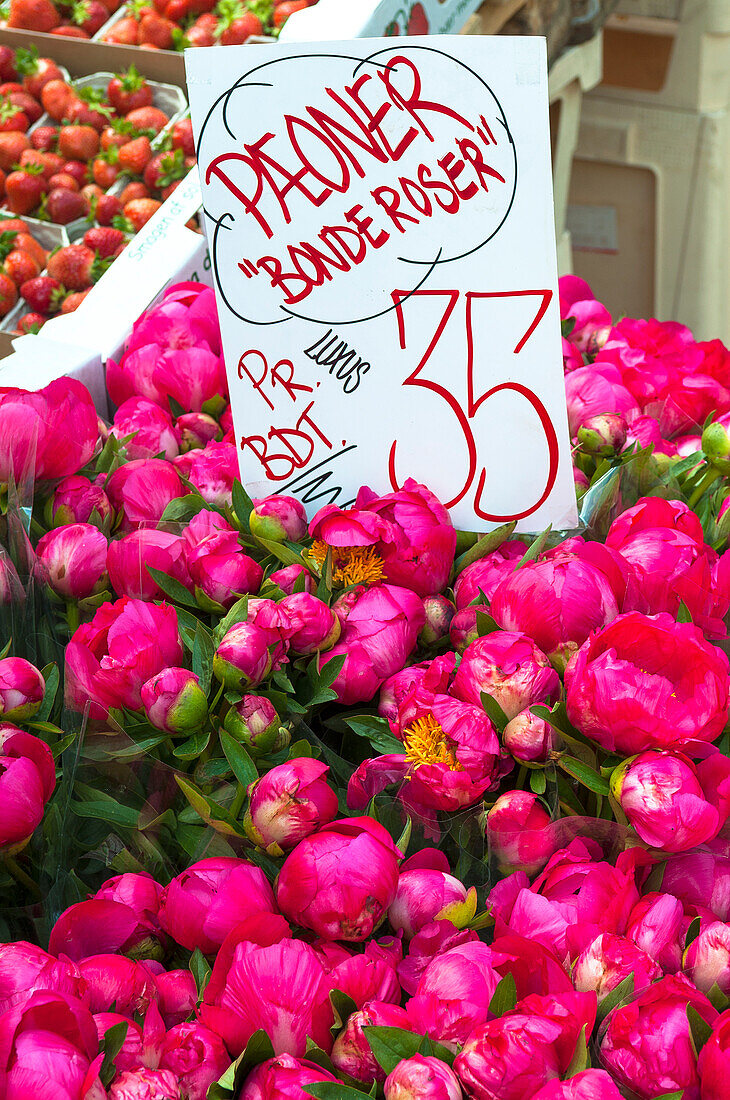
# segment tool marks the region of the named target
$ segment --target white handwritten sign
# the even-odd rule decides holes
[[[284,492],[299,496],[312,513],[327,503],[349,504],[361,483],[385,493],[411,476],[426,484],[449,506],[455,524],[468,529],[484,529],[514,518],[525,531],[577,522],[563,384],[551,184],[545,44],[542,39],[437,37],[404,42],[387,39],[187,52],[186,60],[209,243],[243,479],[259,493]]]

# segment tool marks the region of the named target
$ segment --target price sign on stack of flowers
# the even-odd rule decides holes
[[[242,432],[231,416],[246,415],[240,387],[260,375],[225,367],[215,290],[196,283],[175,284],[135,324],[120,358],[106,365],[113,420],[101,420],[84,385],[64,377],[37,391],[0,389],[0,891],[0,1096],[5,1100],[334,1100],[727,1100],[730,1069],[730,670],[726,654],[730,603],[730,353],[719,341],[699,342],[679,323],[612,318],[584,282],[568,276],[558,291],[569,433],[576,498],[553,503],[557,522],[536,535],[516,494],[509,521],[455,526],[452,503],[404,469],[399,489],[362,480],[349,500],[332,491],[304,504],[294,491],[247,492],[239,471]]]

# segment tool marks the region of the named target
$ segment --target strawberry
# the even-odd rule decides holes
[[[220,0],[215,10],[219,20],[216,36],[222,44],[241,44],[253,35],[259,35],[263,34],[264,24],[256,13],[256,4],[245,5],[242,0]]]
[[[0,274],[0,317],[6,316],[14,306],[18,299],[18,290],[14,282],[8,275]]]
[[[33,257],[38,265],[40,272],[45,268],[47,253],[40,243],[25,230],[17,231],[14,243],[14,249],[20,251],[26,252]],[[13,223],[5,222],[0,225],[1,229],[5,230]]]
[[[3,216],[0,220],[0,233],[27,233],[28,229],[27,224],[20,218],[7,218]]]
[[[6,173],[0,168],[0,199],[3,199],[5,195]]]
[[[62,72],[54,60],[47,58],[39,58],[37,51],[32,47],[26,50],[21,47],[16,52],[16,66],[18,75],[22,77],[23,86],[28,93],[39,100],[43,88],[51,80],[64,78]]]
[[[75,98],[73,90],[64,79],[54,79],[46,84],[41,92],[41,102],[46,112],[58,123],[64,118],[66,110],[71,101]]]
[[[74,178],[81,188],[88,180],[88,166],[83,161],[72,159],[63,162],[60,170]]]
[[[45,314],[57,312],[65,295],[63,287],[56,279],[46,275],[34,278],[23,284],[20,288],[20,293],[30,307],[32,311]]]
[[[58,132],[58,127],[47,125],[36,127],[29,136],[32,147],[40,151],[47,151],[54,150],[57,144]]]
[[[91,37],[86,31],[79,27],[68,24],[64,24],[51,32],[52,35],[62,36],[79,39],[87,40]]]
[[[171,135],[172,147],[175,149],[181,149],[186,156],[194,156],[196,152],[191,119],[185,118],[175,123],[172,128]]]
[[[125,204],[123,211],[124,216],[132,225],[135,232],[139,231],[162,205],[159,201],[149,198],[142,198],[133,200]]]
[[[211,13],[200,15],[187,31],[187,36],[191,46],[213,46],[216,40],[215,36],[218,26],[218,21],[216,16]]]
[[[273,14],[273,21],[274,27],[280,29],[292,14],[307,7],[307,0],[284,0],[284,2],[277,5]]]
[[[422,4],[417,2],[412,7],[408,16],[407,31],[407,35],[423,35],[429,33],[429,22]]]
[[[159,49],[170,49],[173,44],[173,32],[175,25],[169,20],[155,12],[150,12],[142,17],[139,24],[138,40],[140,45],[145,44],[153,45]]]
[[[0,133],[0,168],[7,171],[13,168],[19,161],[23,151],[30,147],[30,142],[25,133],[19,132],[7,132],[5,133]]]
[[[23,283],[39,275],[41,269],[35,260],[28,252],[16,250],[12,251],[6,256],[3,267],[4,274],[9,276],[18,287]]]
[[[143,182],[139,181],[134,181],[126,185],[119,196],[119,198],[123,206],[127,203],[134,200],[150,197],[149,190]]]
[[[119,150],[119,166],[127,173],[138,176],[142,174],[152,159],[152,151],[149,139],[145,135],[131,141]]]
[[[23,91],[23,86],[17,82],[7,82],[0,85],[0,96],[5,96],[15,92]]]
[[[7,97],[10,103],[24,113],[28,118],[31,125],[38,121],[44,111],[36,98],[25,91],[19,92],[10,92]]]
[[[28,312],[19,319],[17,327],[18,331],[23,334],[37,334],[45,323],[48,318],[43,314],[35,312]]]
[[[75,220],[86,216],[88,209],[88,202],[80,193],[66,188],[55,188],[49,192],[46,202],[46,212],[51,221],[59,224],[66,225]]]
[[[111,226],[114,218],[122,214],[122,204],[117,196],[107,195],[103,195],[98,198],[95,208],[95,217],[100,226]]]
[[[152,91],[144,77],[137,72],[136,68],[132,64],[127,72],[113,76],[107,87],[107,98],[119,115],[126,115],[131,110],[152,105]]]
[[[98,90],[91,88],[79,89],[77,96],[67,105],[64,120],[76,124],[93,127],[100,134],[106,126],[112,116],[112,109],[99,98],[101,94]]]
[[[39,170],[39,166],[32,165],[22,170],[11,172],[6,181],[6,202],[9,209],[14,213],[24,215],[31,213],[39,204],[47,186],[44,178]]]
[[[61,188],[75,192],[81,191],[79,185],[76,179],[72,176],[63,172],[53,174],[48,181],[48,186],[49,190]]]
[[[5,99],[0,100],[0,132],[27,132],[30,125],[30,121],[25,113],[11,103],[6,97]]]
[[[90,125],[69,125],[61,128],[58,144],[60,154],[69,159],[87,162],[98,154],[100,143],[99,133]]]
[[[117,161],[119,157],[111,157],[111,152],[95,159],[92,166],[92,174],[95,183],[105,191],[111,187],[118,177],[120,170]]]
[[[96,184],[85,184],[82,188],[80,193],[85,200],[87,204],[90,216],[94,214],[98,201],[104,194],[103,190]]]
[[[99,279],[108,266],[108,261],[103,260],[83,244],[73,244],[59,248],[49,256],[47,267],[48,275],[57,280],[68,290],[84,290]]]
[[[103,259],[114,255],[119,246],[125,243],[125,235],[121,230],[110,227],[93,227],[84,234],[83,243],[86,247],[95,252]]]
[[[71,293],[65,298],[61,307],[61,314],[67,314],[73,312],[79,307],[91,291],[92,287],[88,287],[82,291]]]
[[[18,74],[16,68],[16,53],[8,46],[0,46],[0,81],[6,81],[15,80]],[[16,51],[19,54],[21,50]]]
[[[167,187],[172,183],[183,178],[186,172],[182,150],[158,153],[153,156],[144,171],[143,179],[145,184],[151,191],[157,188]]]
[[[132,17],[123,17],[105,32],[103,39],[104,42],[123,45],[138,45],[138,25],[137,20]]]
[[[58,12],[51,0],[10,0],[9,11],[7,26],[11,28],[19,28],[46,33],[59,26],[61,20]]]
[[[156,134],[160,132],[167,124],[169,120],[168,116],[161,110],[155,107],[145,107],[135,109],[128,113],[125,119],[137,129],[141,131],[152,130]]]
[[[72,8],[72,23],[78,26],[92,37],[108,20],[109,16],[108,10],[100,0],[76,0]]]

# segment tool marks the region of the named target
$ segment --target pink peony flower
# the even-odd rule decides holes
[[[701,1085],[701,1100],[724,1100],[727,1092],[728,1075],[730,1071],[730,1011],[725,1010],[715,1021],[712,1034],[699,1053],[698,1068]]]
[[[597,361],[589,366],[579,367],[566,375],[565,382],[570,434],[571,438],[575,437],[582,423],[590,417],[607,413],[616,413],[622,415],[629,424],[641,411],[633,394],[628,390],[623,382],[620,370],[610,361]]]
[[[107,531],[112,515],[112,507],[102,485],[96,482],[92,482],[86,477],[74,474],[67,477],[58,483],[50,503],[50,518],[54,527],[77,523],[89,523],[94,513],[98,516],[99,523]]]
[[[289,640],[292,651],[299,655],[308,655],[330,649],[340,637],[341,629],[339,618],[329,606],[315,596],[305,592],[285,596],[280,605],[291,622],[292,630]]]
[[[36,714],[40,707],[45,693],[45,682],[42,674],[33,664],[21,657],[5,657],[0,659],[0,720],[28,721]]]
[[[464,1043],[476,1028],[488,1019],[490,1003],[500,979],[494,968],[492,950],[480,940],[461,944],[435,956],[426,967],[420,980],[414,997],[407,1002],[407,1010],[415,1031],[428,1034],[431,1038],[450,1043]]]
[[[481,706],[481,693],[485,692],[494,698],[509,720],[532,704],[556,701],[560,691],[560,680],[545,654],[525,634],[503,631],[496,631],[475,641],[466,649],[453,681],[451,692],[456,698]]]
[[[547,1083],[531,1100],[622,1100],[621,1094],[609,1074],[600,1069],[587,1069],[564,1081],[553,1080]]]
[[[98,437],[97,416],[89,391],[76,379],[61,377],[39,390],[0,389],[0,486],[7,486],[11,476],[18,485],[27,477],[43,480],[61,478],[74,474],[92,458]]]
[[[173,464],[177,471],[191,483],[208,503],[218,506],[231,505],[233,482],[240,476],[236,449],[233,444],[213,441],[206,444],[205,448],[192,450],[175,458]]]
[[[555,843],[550,830],[550,818],[539,799],[531,793],[522,791],[510,791],[498,797],[486,816],[486,833],[490,854],[496,858],[502,872],[521,870],[528,874],[532,874],[541,869],[555,850]]]
[[[67,959],[59,960],[39,947],[25,941],[18,941],[0,945],[0,1014],[27,1001],[31,995],[39,991],[59,992],[83,1001],[85,993],[85,987],[77,967]]]
[[[457,610],[461,611],[470,605],[481,596],[487,601],[491,600],[496,589],[504,578],[511,575],[519,561],[523,558],[528,548],[526,544],[518,540],[504,542],[499,548],[468,566],[460,573],[454,585],[454,594]]]
[[[61,992],[38,991],[0,1016],[0,1093],[9,1100],[28,1100],[45,1097],[55,1100],[84,1100],[97,1078],[102,1059],[97,1057],[98,1043],[96,1026],[88,1008],[77,998]]]
[[[140,600],[151,600],[164,599],[164,593],[149,571],[151,567],[189,588],[191,583],[186,564],[183,541],[180,536],[164,531],[147,528],[140,528],[109,544],[106,561],[112,587],[118,595]]]
[[[434,1057],[417,1054],[410,1058],[402,1060],[388,1076],[384,1084],[385,1100],[462,1100],[463,1095],[457,1077],[445,1063]]]
[[[120,405],[114,416],[111,432],[120,442],[126,439],[125,448],[127,456],[131,459],[146,459],[162,455],[165,459],[170,460],[179,454],[181,441],[180,434],[173,424],[172,417],[161,405],[145,397],[136,396],[129,398]]]
[[[425,926],[436,920],[449,919],[457,928],[466,925],[476,911],[476,891],[473,887],[468,891],[462,882],[445,872],[434,868],[416,867],[401,871],[395,898],[388,911],[388,919],[391,926],[396,932],[401,930],[409,941]]]
[[[208,535],[193,547],[188,547],[186,557],[191,579],[197,594],[201,593],[205,598],[225,607],[230,607],[241,595],[257,593],[263,577],[263,570],[255,560],[243,552],[236,533],[221,531]]]
[[[109,1100],[181,1100],[182,1096],[177,1079],[173,1073],[168,1070],[154,1070],[143,1067],[125,1071],[112,1081],[109,1091]]]
[[[159,1068],[174,1075],[186,1100],[205,1100],[210,1085],[219,1079],[231,1062],[220,1036],[196,1021],[177,1024],[167,1032],[162,1043]]]
[[[577,959],[571,973],[575,988],[581,992],[595,991],[599,1004],[626,978],[633,975],[635,992],[640,993],[654,981],[662,976],[662,971],[658,964],[636,946],[630,939],[609,933],[603,933],[584,949]]]
[[[140,693],[146,716],[153,726],[171,735],[189,735],[203,725],[208,713],[207,697],[199,684],[199,677],[194,673],[182,668],[168,667],[155,675],[143,684]]]
[[[324,778],[329,769],[323,762],[306,757],[293,759],[269,770],[249,788],[249,805],[244,821],[246,832],[255,844],[278,855],[295,847],[298,842],[335,818],[338,810],[337,796]]]
[[[37,579],[49,585],[55,593],[67,600],[84,599],[104,589],[108,583],[107,570],[107,538],[97,527],[84,523],[75,523],[52,530],[42,536],[37,545],[36,552],[37,558],[35,572]]]
[[[0,849],[10,854],[23,848],[43,818],[44,808],[55,788],[55,766],[51,751],[44,741],[32,734],[23,731],[11,724],[0,721],[0,797],[3,806],[2,821],[0,828]]]
[[[161,459],[138,459],[121,466],[111,474],[105,483],[105,490],[113,507],[122,517],[121,531],[125,533],[141,526],[157,526],[167,506],[172,500],[187,495],[173,464]]]
[[[385,1002],[372,1001],[365,1004],[363,1008],[350,1015],[343,1030],[339,1034],[331,1051],[331,1059],[336,1071],[369,1085],[376,1081],[381,1083],[385,1081],[386,1075],[375,1058],[366,1037],[365,1029],[371,1026],[392,1027],[404,1030],[411,1030],[410,1020],[405,1010],[396,1005]]]
[[[269,540],[281,542],[285,541],[300,542],[307,534],[307,523],[306,512],[301,502],[290,496],[272,495],[271,496],[253,501],[254,507],[249,519],[250,529],[255,536]]]
[[[126,1018],[133,1019],[136,1014],[144,1015],[149,1007],[156,999],[156,989],[152,974],[144,964],[118,954],[96,954],[79,960],[77,965],[81,976],[86,985],[86,1001],[93,1013],[107,1011],[112,1005],[115,1011]]]
[[[313,1063],[287,1054],[283,1054],[258,1065],[248,1076],[239,1095],[239,1100],[308,1100],[310,1094],[304,1092],[302,1086],[319,1082],[330,1082],[338,1080],[332,1074]]]

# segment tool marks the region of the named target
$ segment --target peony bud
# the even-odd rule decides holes
[[[112,1083],[109,1090],[109,1100],[181,1100],[182,1095],[177,1078],[170,1070],[154,1070],[142,1067],[122,1072]]]
[[[144,397],[136,396],[129,398],[120,405],[115,414],[111,434],[119,441],[126,439],[125,448],[128,458],[133,460],[151,458],[162,454],[168,461],[180,454],[180,438],[169,413],[158,404]]]
[[[104,589],[108,583],[107,568],[107,558],[108,546],[106,536],[96,527],[86,523],[75,523],[52,530],[42,536],[37,545],[36,576],[65,600],[84,599]]]
[[[475,887],[468,890],[459,880],[441,870],[430,868],[415,868],[400,872],[396,896],[388,911],[389,922],[396,932],[401,930],[409,941],[426,925],[436,920],[447,919],[457,928],[463,928],[474,917],[477,902]]]
[[[230,708],[224,719],[224,727],[230,735],[247,746],[253,756],[262,756],[274,750],[279,735],[280,719],[272,703],[264,696],[246,695],[241,701]]]
[[[605,1070],[595,1069],[587,1069],[564,1081],[553,1079],[546,1084],[530,1100],[622,1100],[622,1096],[609,1074]]]
[[[730,436],[726,422],[716,421],[707,426],[702,433],[701,442],[702,450],[712,464],[725,475],[730,474]],[[727,417],[722,419],[726,421]]]
[[[714,921],[703,926],[699,934],[689,945],[683,958],[683,967],[693,984],[707,995],[715,983],[725,995],[730,994],[730,926],[722,922]]]
[[[222,437],[222,431],[217,421],[206,413],[198,412],[189,412],[179,416],[175,423],[176,428],[180,435],[180,451],[184,452],[194,449],[202,449],[210,442],[214,440],[219,441]]]
[[[462,1100],[463,1093],[456,1076],[446,1063],[434,1057],[416,1054],[409,1058],[402,1060],[386,1078],[384,1088],[385,1100]]]
[[[293,631],[290,636],[290,645],[293,652],[299,655],[305,655],[330,650],[340,637],[341,629],[339,618],[329,606],[317,597],[305,592],[288,595],[279,604],[291,620]]]
[[[243,552],[235,532],[217,531],[200,540],[196,545],[187,549],[187,563],[197,598],[203,597],[203,607],[206,600],[212,600],[225,607],[230,607],[240,596],[257,592],[263,577],[263,570],[255,560]]]
[[[590,481],[584,472],[580,468],[573,466],[573,472],[574,482],[577,500],[579,504],[590,487]]]
[[[477,624],[477,615],[480,610],[479,605],[470,605],[457,612],[451,620],[449,632],[451,645],[458,653],[463,655],[467,648],[480,637]]]
[[[0,546],[0,606],[5,606],[14,603],[22,603],[25,598],[25,594],[22,583],[13,562]]]
[[[310,572],[303,565],[294,564],[272,572],[266,580],[276,585],[287,595],[293,594],[301,576],[304,584],[303,591],[311,593],[315,590],[315,581]]]
[[[46,517],[49,524],[55,527],[76,523],[89,523],[98,516],[98,525],[107,531],[111,523],[113,509],[100,481],[92,482],[84,476],[76,474],[65,478],[58,484],[52,498],[50,498]]]
[[[249,527],[254,536],[271,541],[282,542],[287,541],[298,542],[307,535],[307,519],[305,510],[302,504],[293,497],[273,495],[253,501],[254,507],[249,517]]]
[[[268,636],[252,622],[242,622],[231,627],[220,643],[213,660],[213,671],[217,678],[228,688],[232,689],[256,686],[268,675],[272,667]]]
[[[510,791],[499,797],[487,814],[486,831],[490,852],[497,860],[501,869],[506,872],[521,870],[529,874],[536,872],[545,864],[555,848],[550,829],[550,818],[536,795],[522,791]]]
[[[502,743],[514,758],[520,761],[544,763],[560,743],[558,735],[552,726],[543,719],[526,710],[520,713],[507,724],[502,735]]]
[[[585,948],[576,961],[571,975],[575,989],[582,992],[595,991],[599,1004],[626,978],[633,974],[635,992],[639,993],[664,974],[659,965],[629,939],[605,932]]]
[[[294,848],[298,842],[335,818],[338,810],[337,797],[324,778],[329,767],[321,762],[307,757],[295,759],[274,767],[252,785],[249,791],[250,803],[244,819],[244,828],[251,841],[273,855],[280,855]],[[263,704],[269,700],[258,700]],[[278,716],[274,722],[278,727]]]
[[[591,416],[584,420],[576,435],[582,450],[589,454],[599,457],[608,457],[621,451],[626,441],[627,431],[627,423],[622,415],[615,413],[604,413],[599,415]]]
[[[525,634],[506,631],[496,631],[475,641],[467,648],[457,671],[451,691],[454,696],[481,706],[481,692],[489,693],[498,703],[509,720],[532,704],[556,701],[561,687],[559,676],[551,666],[548,658]]]
[[[186,735],[200,729],[206,720],[208,712],[207,698],[199,684],[199,677],[192,672],[179,667],[168,667],[146,681],[141,689],[141,699],[147,718],[154,727],[172,735]]]
[[[39,670],[27,660],[19,657],[7,657],[0,660],[0,719],[17,722],[30,720],[40,708],[45,692],[45,681]]]
[[[336,1039],[331,1055],[332,1062],[336,1070],[368,1085],[375,1081],[383,1082],[386,1076],[373,1054],[363,1029],[370,1026],[393,1027],[405,1030],[411,1030],[410,1021],[404,1009],[387,1002],[370,1001],[360,1010],[351,1014],[344,1028]]]
[[[311,1062],[284,1053],[259,1065],[247,1076],[237,1100],[305,1100],[310,1094],[303,1092],[303,1086],[320,1082],[337,1082],[336,1078],[326,1070]]]
[[[433,645],[448,634],[451,623],[456,613],[456,609],[454,603],[441,594],[424,597],[423,603],[426,619],[425,623],[418,637],[419,644],[426,646]]]

